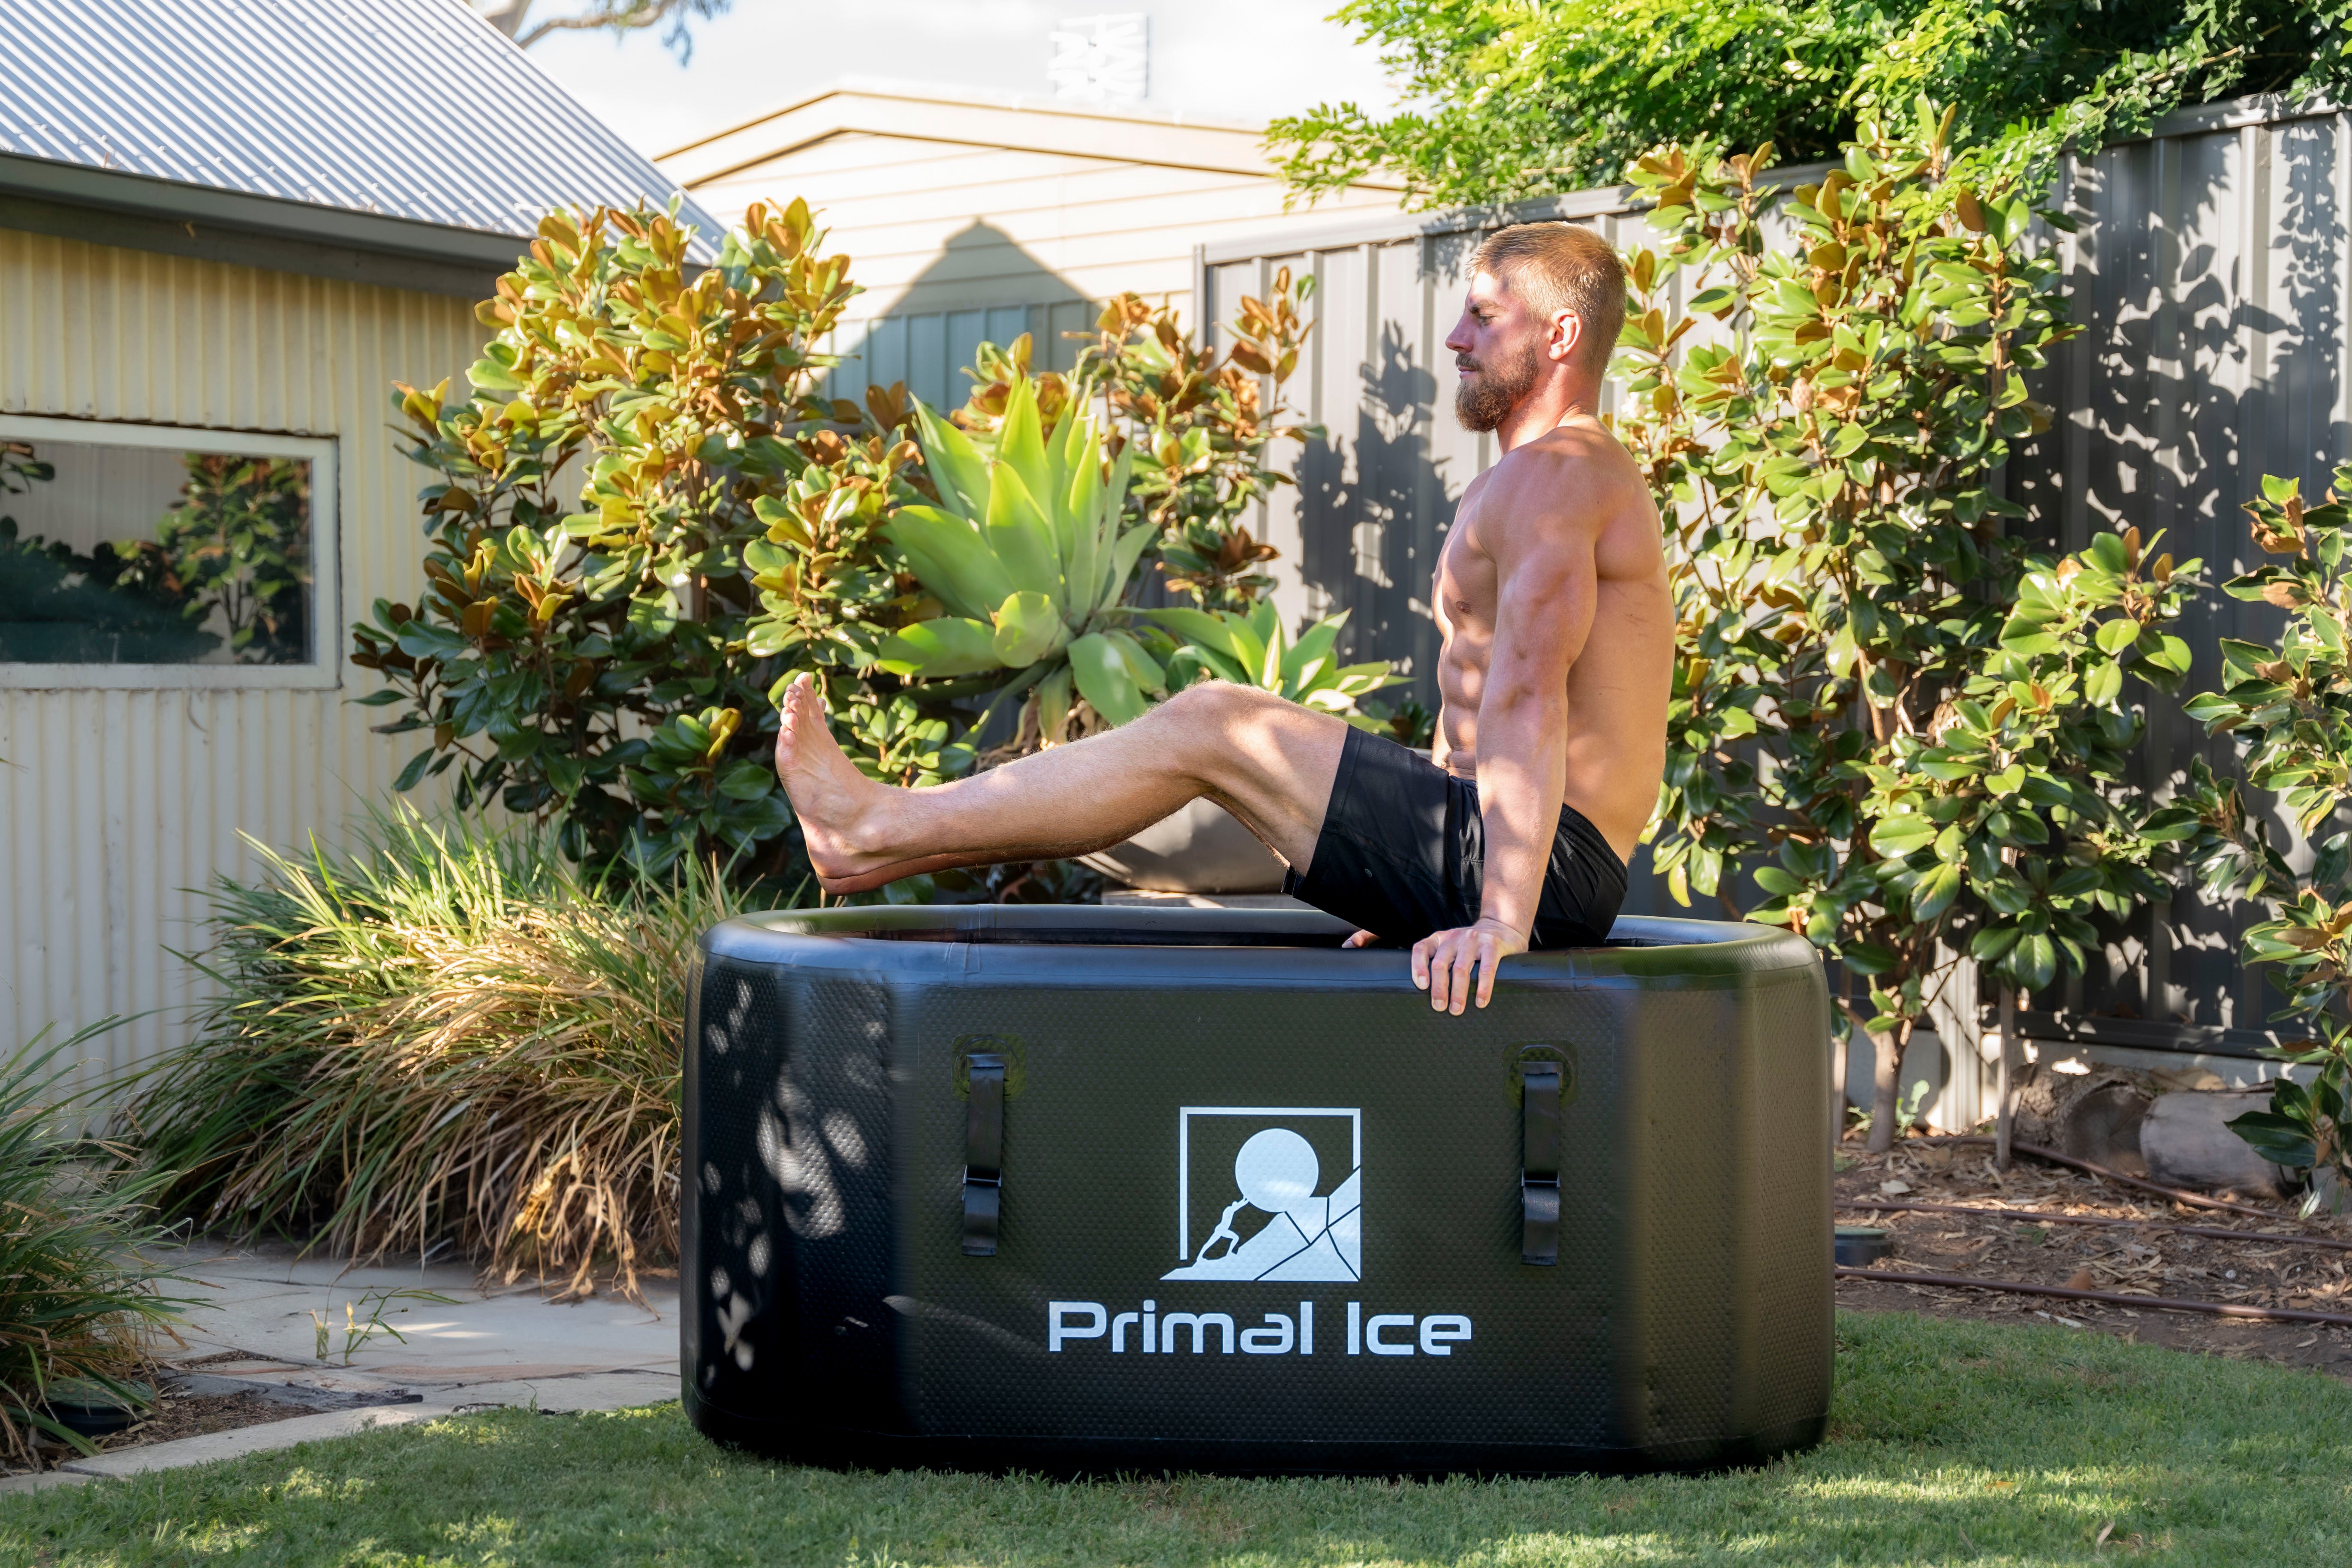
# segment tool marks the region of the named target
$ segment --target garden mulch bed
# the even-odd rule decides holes
[[[1995,1322],[2064,1325],[2187,1351],[2313,1368],[2352,1382],[2352,1328],[2294,1323],[2270,1323],[2079,1301],[1899,1283],[1893,1278],[1904,1270],[2094,1289],[2108,1292],[2352,1313],[2352,1253],[2277,1240],[2231,1240],[2157,1229],[2037,1224],[2029,1216],[1999,1218],[1873,1208],[1886,1200],[2010,1208],[2352,1241],[2352,1224],[2323,1217],[2302,1221],[2292,1205],[2265,1194],[2227,1194],[2267,1212],[2264,1219],[2189,1206],[2021,1156],[2002,1173],[1986,1146],[1906,1141],[1884,1156],[1843,1147],[1833,1184],[1840,1224],[1878,1226],[1889,1231],[1893,1255],[1878,1267],[1889,1280],[1841,1278],[1835,1292],[1840,1307],[1862,1310],[1899,1310]]]
[[[110,1452],[230,1430],[315,1414],[313,1407],[272,1399],[259,1393],[192,1394],[166,1388],[154,1410],[122,1431],[94,1440],[100,1452]],[[42,1447],[43,1468],[50,1468],[82,1456],[66,1445],[45,1442]],[[0,1459],[0,1478],[25,1473],[25,1468]]]

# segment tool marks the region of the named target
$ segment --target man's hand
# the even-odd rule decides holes
[[[1502,958],[1528,951],[1528,935],[1499,921],[1483,918],[1470,927],[1437,931],[1415,943],[1412,951],[1412,972],[1415,985],[1429,991],[1433,1008],[1461,1016],[1471,997],[1471,975],[1474,966],[1477,973],[1476,1005],[1483,1008],[1489,1003],[1497,968]]]

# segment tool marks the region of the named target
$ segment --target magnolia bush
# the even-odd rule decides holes
[[[551,215],[529,255],[478,312],[492,334],[463,398],[404,387],[397,404],[412,457],[435,477],[424,489],[428,589],[415,605],[380,601],[354,631],[354,660],[389,683],[364,701],[400,709],[383,731],[425,739],[397,781],[401,790],[453,769],[461,806],[499,800],[515,813],[552,818],[574,856],[663,867],[683,853],[722,852],[781,869],[790,812],[769,763],[775,723],[769,691],[797,668],[817,668],[852,686],[885,636],[918,612],[919,600],[877,531],[917,457],[903,392],[875,392],[863,406],[814,396],[814,379],[835,363],[815,349],[856,290],[802,203],[778,212],[755,204],[709,268],[691,274],[688,230],[661,213]]]
[[[1872,1145],[1893,1138],[1901,1051],[1956,962],[1972,956],[2007,986],[2032,991],[2084,964],[2098,944],[2095,916],[2121,917],[2159,890],[2149,866],[2164,844],[2126,762],[2142,733],[2137,689],[2177,685],[2190,652],[2168,628],[2195,585],[2196,563],[2176,563],[2130,531],[2054,560],[2011,530],[2022,513],[1994,483],[2013,446],[2048,426],[2026,381],[2066,335],[2055,261],[2032,239],[2028,201],[1953,183],[1947,113],[1922,104],[1910,130],[1869,123],[1822,182],[1784,192],[1765,178],[1772,149],[1729,157],[1713,144],[1662,149],[1633,167],[1664,245],[1628,258],[1634,300],[1621,345],[1627,399],[1617,429],[1646,471],[1667,524],[1679,653],[1670,707],[1671,757],[1651,841],[1674,897],[1713,896],[1737,915],[1732,879],[1745,868],[1767,897],[1748,914],[1801,931],[1868,985],[1846,1008],[1874,1042]]]
[[[2270,560],[2223,585],[2233,597],[2267,603],[2285,612],[2285,626],[2272,646],[2224,639],[2222,689],[2198,694],[2187,708],[2214,733],[2231,734],[2241,748],[2240,778],[2218,776],[2200,760],[2167,822],[2188,837],[2207,898],[2258,900],[2271,917],[2248,928],[2242,941],[2246,962],[2267,965],[2286,1000],[2276,1020],[2305,1033],[2277,1055],[2314,1074],[2308,1086],[2280,1077],[2270,1110],[2247,1114],[2231,1124],[2249,1143],[2280,1165],[2322,1173],[2313,1197],[2352,1208],[2352,835],[2339,815],[2352,797],[2352,659],[2345,647],[2352,602],[2345,559],[2352,531],[2352,467],[2339,468],[2322,504],[2307,505],[2296,479],[2264,477],[2262,498],[2248,505],[2254,542]],[[2242,789],[2268,793],[2309,843],[2310,867],[2298,872],[2266,821],[2249,811]]]

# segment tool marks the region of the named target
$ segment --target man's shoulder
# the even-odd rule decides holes
[[[1500,501],[1500,510],[1514,520],[1545,520],[1590,528],[1605,526],[1621,503],[1647,499],[1647,488],[1632,457],[1604,427],[1561,426],[1504,455],[1485,476],[1489,508]]]

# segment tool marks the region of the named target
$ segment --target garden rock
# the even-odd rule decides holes
[[[2286,1173],[2263,1159],[2225,1125],[2235,1117],[2269,1107],[2270,1090],[2262,1088],[2244,1090],[2166,1093],[2158,1097],[2140,1125],[2140,1147],[2150,1178],[2165,1184],[2204,1191],[2231,1191],[2249,1195],[2273,1195],[2286,1190]]]

